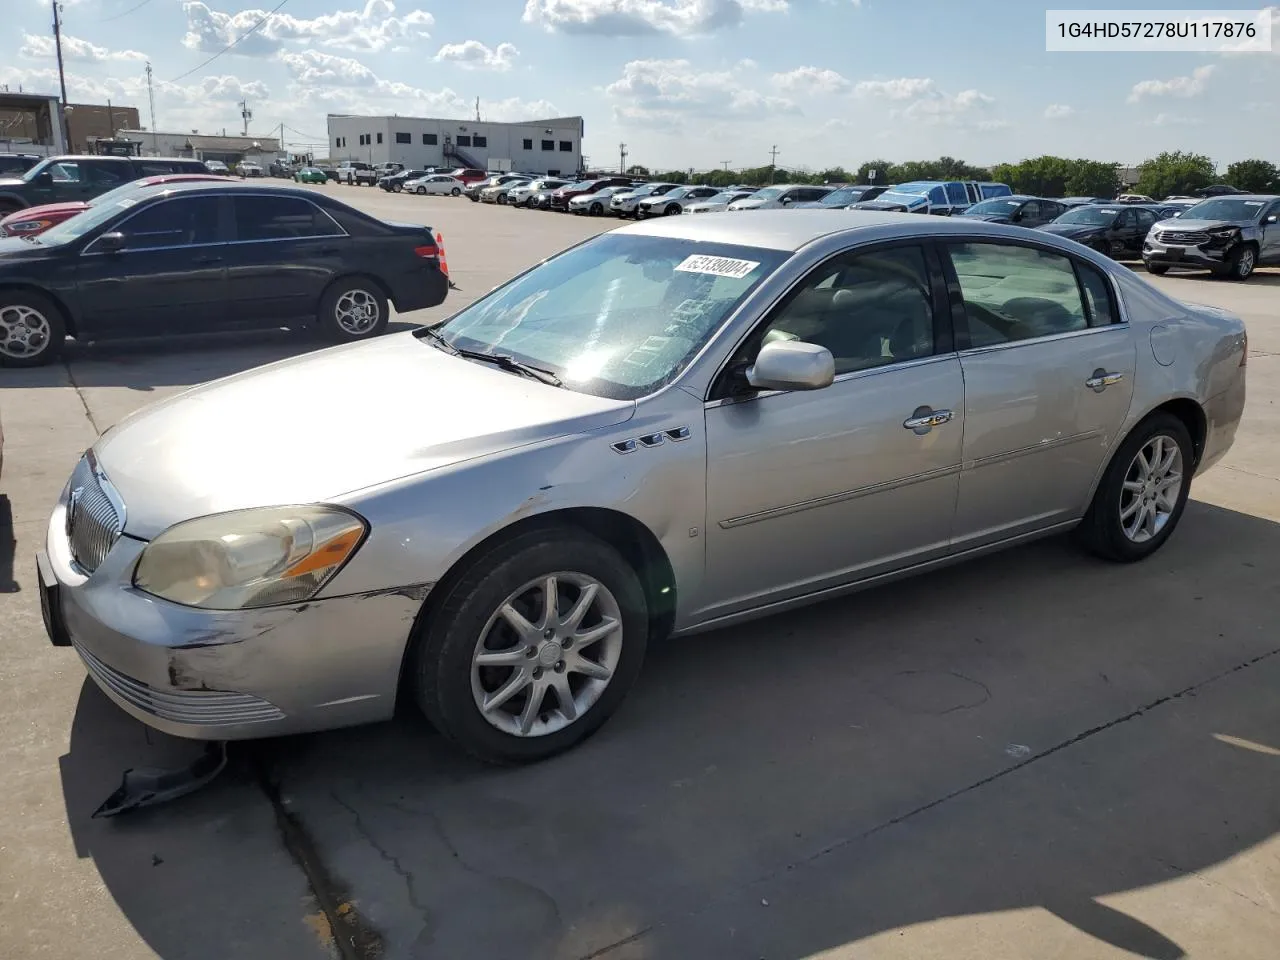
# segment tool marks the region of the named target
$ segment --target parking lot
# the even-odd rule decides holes
[[[1280,934],[1280,603],[1280,270],[1263,270],[1239,285],[1192,273],[1151,279],[1174,296],[1236,310],[1250,324],[1249,405],[1231,456],[1195,483],[1186,516],[1169,545],[1140,566],[1109,566],[1056,538],[848,598],[653,648],[638,686],[617,716],[583,747],[532,768],[487,768],[449,751],[416,715],[369,727],[233,747],[228,771],[206,789],[171,804],[112,820],[90,819],[127,767],[166,765],[192,749],[133,722],[97,692],[73,651],[50,647],[41,624],[32,558],[65,477],[95,435],[134,410],[190,385],[325,345],[295,331],[167,343],[76,345],[57,366],[0,372],[5,471],[0,484],[0,620],[3,756],[0,898],[6,957],[197,960],[472,958],[826,958],[1275,957]],[[454,311],[515,272],[617,222],[327,184],[321,187],[381,217],[426,223],[442,231],[455,290],[442,307],[395,319],[402,326]],[[325,404],[360,404],[339,390],[302,408],[281,397],[281,429],[323,430]],[[370,419],[448,417],[449,410],[369,410]]]

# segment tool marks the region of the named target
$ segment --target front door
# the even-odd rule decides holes
[[[124,249],[105,253],[99,241],[90,242],[78,259],[76,268],[83,336],[148,336],[169,333],[188,333],[217,329],[227,304],[226,234],[219,217],[224,201],[214,196],[175,196],[151,204],[105,228],[105,232],[119,232],[125,236]]]
[[[1280,265],[1280,200],[1272,202],[1261,218],[1261,231],[1259,263],[1267,265]]]
[[[799,339],[828,347],[836,360],[836,382],[816,391],[774,392],[712,400],[704,411],[708,452],[705,594],[695,616],[707,619],[817,591],[946,554],[955,504],[963,431],[963,384],[960,365],[946,335],[935,329],[945,302],[921,246],[895,245],[839,256],[822,264],[770,314],[734,359],[748,363],[762,343],[772,338]]]
[[[961,550],[1076,519],[1084,513],[1091,485],[1131,404],[1136,354],[1127,324],[1120,323],[1110,282],[1090,264],[1027,244],[975,242],[948,244],[949,260],[964,303],[957,313],[957,340],[965,385],[965,435],[955,530],[955,548]]]

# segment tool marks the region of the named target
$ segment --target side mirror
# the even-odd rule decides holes
[[[1265,223],[1270,224],[1274,224],[1280,222],[1280,214],[1271,214],[1265,218]]]
[[[50,186],[53,182],[53,177],[51,171],[45,170],[40,172],[35,179],[37,183],[42,186]]]
[[[778,340],[763,344],[754,363],[746,372],[747,382],[754,388],[761,390],[815,390],[830,386],[834,377],[834,357],[828,349],[819,345],[797,340]]]
[[[103,252],[112,253],[120,251],[126,246],[126,238],[124,234],[118,231],[101,234],[97,241],[97,248]]]
[[[793,202],[793,197],[785,196],[780,199],[780,203],[785,206]]]

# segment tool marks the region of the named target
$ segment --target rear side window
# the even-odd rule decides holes
[[[339,235],[342,231],[334,220],[313,204],[299,198],[280,196],[238,196],[233,198],[238,240],[246,241],[286,240]]]
[[[948,244],[949,255],[962,292],[970,347],[980,348],[1085,329],[1090,325],[1072,261],[1066,256],[1029,247],[995,243]]]
[[[1088,322],[1091,327],[1107,326],[1120,320],[1109,281],[1095,267],[1080,261],[1076,261],[1076,268],[1084,295],[1088,316]]]

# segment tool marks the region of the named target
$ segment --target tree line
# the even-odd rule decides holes
[[[850,183],[886,185],[921,180],[967,180],[994,181],[1008,184],[1015,192],[1046,197],[1079,196],[1114,197],[1124,189],[1117,164],[1083,159],[1071,159],[1046,155],[982,168],[945,156],[937,160],[896,163],[886,160],[871,160],[851,171],[839,166],[815,172],[765,166],[737,170],[725,169],[697,172],[669,170],[652,174],[646,166],[631,166],[626,173],[668,182],[724,187],[742,184],[798,183],[816,184]],[[1159,199],[1172,195],[1188,195],[1218,182],[1256,193],[1280,192],[1280,168],[1267,160],[1253,159],[1231,163],[1221,175],[1209,156],[1177,151],[1162,153],[1138,165],[1138,180],[1132,191]]]

